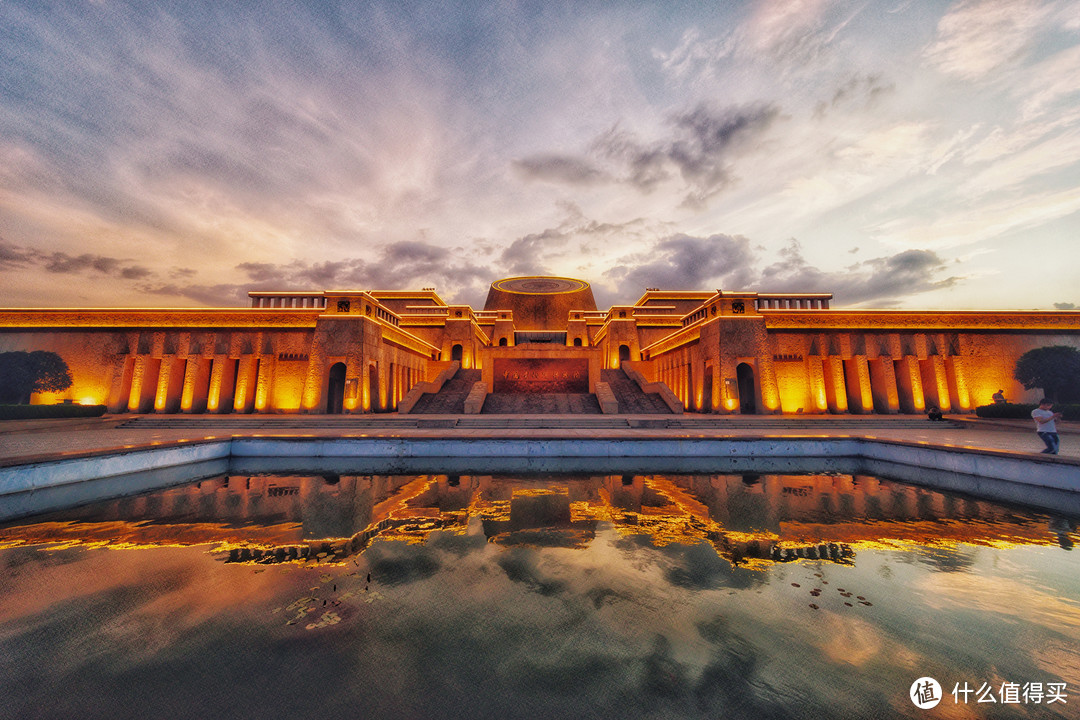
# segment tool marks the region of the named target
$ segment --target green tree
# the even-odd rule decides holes
[[[1040,388],[1045,396],[1057,402],[1080,399],[1080,352],[1075,348],[1067,346],[1050,346],[1031,350],[1023,354],[1017,361],[1013,376],[1027,389]]]
[[[48,351],[15,351],[0,353],[0,403],[29,403],[31,394],[37,392],[58,392],[69,388],[73,383],[67,364],[58,354]]]

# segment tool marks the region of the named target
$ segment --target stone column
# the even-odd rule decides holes
[[[846,365],[845,370],[845,377],[848,387],[854,391],[854,400],[859,404],[852,408],[849,401],[849,411],[858,414],[873,413],[872,393],[868,363],[865,355],[854,355]]]
[[[234,411],[243,413],[249,411],[249,407],[253,407],[254,401],[253,394],[255,390],[256,379],[255,356],[248,355],[241,358],[237,369],[236,388],[233,404]]]
[[[907,413],[923,413],[926,406],[922,383],[921,373],[918,359],[914,356],[908,355],[902,358],[899,363],[899,372],[896,377],[900,395],[899,397],[901,409]]]
[[[811,408],[807,408],[810,412],[819,413],[827,412],[828,408],[825,374],[822,357],[817,355],[807,355],[806,360],[806,372]]]
[[[759,407],[766,413],[773,414],[782,412],[778,385],[772,355],[764,354],[757,359],[761,401]]]
[[[355,394],[351,399],[347,389],[344,401],[344,408],[347,413],[364,412],[364,397],[367,392],[366,388],[367,380],[363,355],[359,352],[353,351],[346,355],[346,381],[347,387],[350,380],[355,379],[357,384]]]
[[[146,364],[150,357],[143,355],[136,357],[133,372],[127,405],[127,412],[139,412],[140,402],[142,395],[146,372]]]
[[[212,361],[211,374],[208,393],[207,408],[207,413],[221,413],[223,409],[219,407],[221,396],[222,384],[224,377],[225,363],[228,359],[227,356],[219,356],[215,355]]]
[[[847,395],[843,359],[839,356],[831,355],[824,358],[825,385],[827,402],[829,411],[833,413],[848,413]]]
[[[891,357],[883,356],[870,362],[870,378],[875,410],[888,414],[896,414],[899,409],[899,401],[895,369]]]
[[[326,409],[322,407],[324,402],[323,391],[325,356],[325,351],[322,339],[316,334],[311,347],[305,381],[302,394],[301,411],[309,413],[316,413]]]
[[[155,394],[154,405],[154,411],[157,413],[165,413],[170,411],[168,410],[170,386],[171,386],[176,364],[182,361],[174,356],[165,356],[161,361]]]
[[[733,414],[738,412],[739,406],[739,401],[737,381],[736,359],[728,354],[721,353],[718,364],[719,382],[721,386],[720,393],[720,412],[724,414]]]
[[[951,405],[944,359],[941,355],[932,355],[925,362],[930,378],[923,377],[931,387],[924,386],[924,390],[928,403],[936,404],[942,412],[951,412]]]
[[[255,395],[255,411],[260,413],[268,411],[269,398],[276,361],[276,355],[261,355],[259,362],[258,376],[256,382]]]
[[[964,359],[959,356],[950,356],[945,359],[945,366],[950,392],[953,396],[954,403],[953,412],[969,412],[973,407],[964,366]]]

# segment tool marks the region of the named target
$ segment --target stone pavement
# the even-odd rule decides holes
[[[425,415],[418,425],[415,416],[382,415],[378,416],[143,416],[121,415],[90,419],[15,421],[0,422],[0,464],[7,465],[61,458],[66,455],[184,440],[246,436],[325,437],[501,437],[561,438],[656,437],[869,437],[981,450],[1016,452],[1037,457],[1042,445],[1028,421],[987,421],[960,415],[946,423],[931,423],[913,416],[677,416],[689,421],[681,427],[658,425],[656,416],[617,416],[627,426],[617,428],[610,425],[616,416],[550,415],[539,420],[534,416],[499,416],[501,424],[458,423],[465,416]],[[1073,423],[1061,423],[1062,441],[1060,460],[1080,465],[1080,429]]]

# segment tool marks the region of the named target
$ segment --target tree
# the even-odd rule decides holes
[[[1067,346],[1050,346],[1031,350],[1023,354],[1017,361],[1014,376],[1026,389],[1041,388],[1045,396],[1056,402],[1080,399],[1080,352],[1075,348]]]
[[[16,351],[0,353],[0,403],[29,403],[31,394],[37,392],[58,392],[69,388],[73,383],[67,364],[58,354],[48,351]]]

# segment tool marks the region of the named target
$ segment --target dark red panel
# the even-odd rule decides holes
[[[494,359],[494,393],[588,393],[588,359],[512,359]]]

